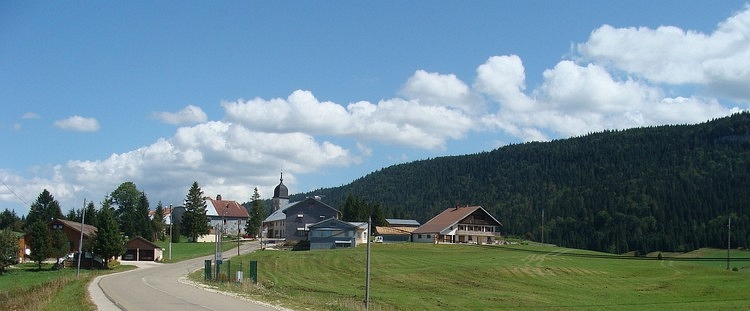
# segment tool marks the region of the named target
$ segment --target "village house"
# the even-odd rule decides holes
[[[493,244],[500,235],[500,228],[502,224],[480,206],[457,206],[448,209],[437,215],[421,226],[412,232],[412,241],[426,243],[462,243],[485,244]]]
[[[209,218],[209,226],[213,228],[219,228],[223,234],[236,236],[245,234],[245,230],[249,215],[246,208],[236,201],[228,200],[223,200],[221,195],[217,195],[215,199],[208,197],[205,198],[208,220]]]
[[[339,219],[341,215],[340,211],[324,203],[318,197],[309,197],[301,201],[289,205],[283,212],[286,216],[285,223],[285,239],[288,241],[299,241],[308,239],[308,226],[330,218]]]
[[[309,232],[310,250],[321,249],[350,248],[355,247],[360,244],[367,243],[369,235],[368,230],[368,223],[364,222],[347,222],[334,218],[330,218],[308,226]]]
[[[73,253],[79,251],[79,243],[81,239],[81,232],[83,232],[83,243],[86,244],[88,240],[93,238],[96,234],[97,228],[91,225],[84,224],[82,225],[78,222],[60,219],[54,219],[47,224],[51,230],[61,230],[65,236],[69,243],[69,252]]]

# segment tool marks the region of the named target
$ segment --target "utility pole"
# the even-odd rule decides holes
[[[172,256],[172,245],[173,217],[173,208],[171,203],[169,206],[170,225],[169,240],[169,259],[171,262]]]
[[[79,243],[78,254],[76,277],[78,277],[80,273],[80,266],[82,253],[82,249],[83,235],[85,218],[86,206],[86,199],[84,198],[82,215],[80,233]]]
[[[371,215],[368,219],[368,226],[366,244],[367,242],[366,257],[366,284],[365,307],[365,311],[369,310],[370,297],[369,299],[370,291],[370,237],[371,219]]]
[[[731,238],[731,215],[729,216],[728,225],[728,231],[727,250],[727,264],[726,269],[729,270],[730,268],[730,258]]]

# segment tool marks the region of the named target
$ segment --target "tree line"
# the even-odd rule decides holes
[[[124,243],[129,239],[139,236],[151,241],[165,241],[166,237],[165,208],[160,200],[152,213],[147,195],[132,182],[124,182],[103,199],[98,210],[92,201],[85,203],[82,209],[72,209],[64,216],[61,210],[60,204],[48,190],[44,189],[31,205],[28,215],[20,217],[6,208],[0,215],[0,253],[4,256],[0,264],[0,275],[6,266],[13,263],[13,259],[18,252],[16,238],[12,232],[24,232],[29,238],[30,259],[41,267],[41,263],[48,258],[61,258],[69,253],[69,242],[60,230],[51,230],[47,224],[54,219],[64,219],[97,227],[96,235],[82,246],[85,251],[93,253],[102,257],[106,268],[109,258],[120,256],[125,252]],[[172,242],[180,242],[180,235],[188,237],[190,241],[196,241],[197,237],[210,232],[207,213],[207,205],[201,189],[197,182],[193,182],[186,196],[184,203],[185,211],[179,224],[170,229],[178,233],[172,235]],[[251,204],[250,213],[253,218],[247,223],[246,232],[258,232],[262,224],[265,208],[256,188]]]
[[[350,195],[379,204],[387,214],[415,219],[423,223],[446,208],[460,204],[481,205],[502,223],[503,234],[566,246],[614,253],[664,251],[688,251],[703,247],[727,247],[729,217],[732,222],[731,246],[748,248],[750,240],[750,173],[750,113],[743,112],[695,125],[671,125],[619,130],[610,130],[567,139],[509,145],[492,151],[468,155],[441,157],[396,165],[381,169],[340,187],[319,189],[308,193],[293,195],[292,199],[314,195],[323,195],[331,206],[342,206]]]

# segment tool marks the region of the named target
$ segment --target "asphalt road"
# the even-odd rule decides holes
[[[205,259],[212,259],[213,255],[181,262],[168,264],[152,263],[138,263],[139,268],[131,271],[101,276],[97,278],[89,284],[89,292],[99,311],[127,310],[131,311],[142,310],[249,310],[253,311],[284,310],[281,308],[258,302],[249,301],[241,298],[185,283],[184,277],[190,272],[203,267]],[[246,253],[258,249],[259,245],[256,241],[242,244],[240,253]],[[225,259],[237,254],[236,248],[222,254]]]

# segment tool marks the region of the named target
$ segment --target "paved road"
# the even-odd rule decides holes
[[[190,272],[203,267],[205,259],[212,259],[212,256],[199,258],[171,264],[147,263],[139,263],[139,268],[131,271],[101,276],[96,278],[89,286],[89,292],[99,311],[127,310],[131,311],[142,310],[249,310],[254,311],[283,310],[280,308],[257,302],[253,302],[222,293],[208,290],[179,281]],[[257,249],[259,244],[256,242],[244,243],[240,249],[243,254]],[[237,248],[224,253],[222,257],[227,258],[237,254]]]

